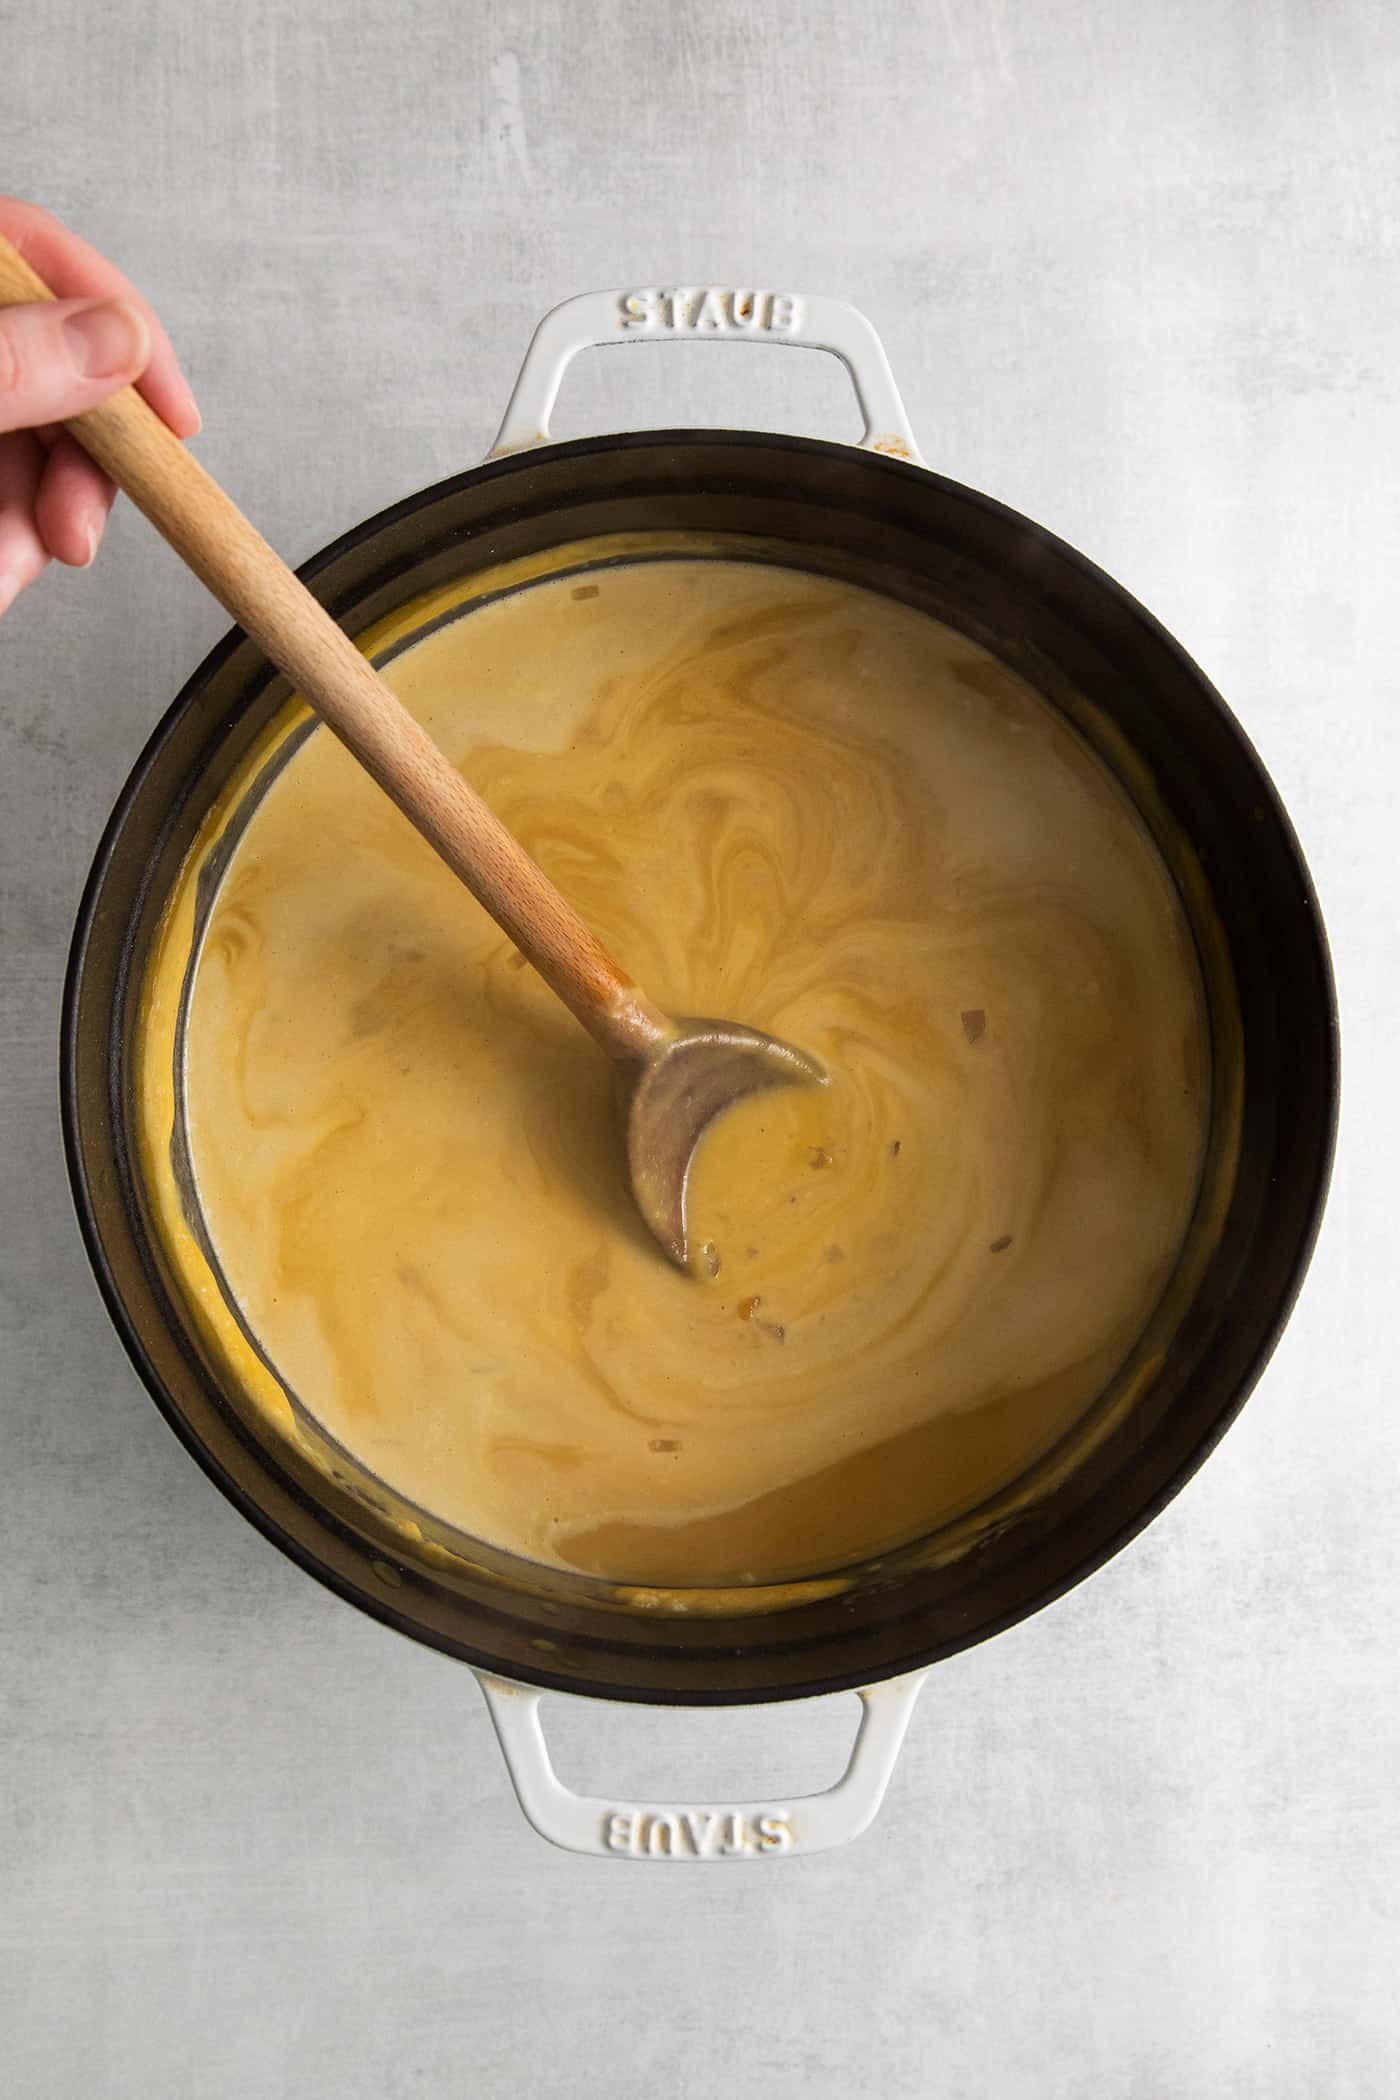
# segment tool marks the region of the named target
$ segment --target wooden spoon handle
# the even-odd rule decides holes
[[[617,1059],[642,1056],[670,1031],[666,1022],[542,871],[398,700],[353,643],[174,434],[130,386],[65,425],[304,697],[490,913],[603,1049]],[[53,295],[9,242],[0,235],[0,306],[30,303]]]

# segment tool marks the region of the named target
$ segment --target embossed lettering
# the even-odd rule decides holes
[[[620,316],[623,327],[649,327],[655,323],[657,316],[657,293],[649,290],[637,290],[624,295],[620,302]]]
[[[619,320],[624,329],[668,328],[680,332],[728,332],[732,330],[791,334],[802,326],[801,302],[795,295],[712,286],[698,287],[640,288],[619,296]]]
[[[616,1811],[607,1818],[605,1828],[605,1842],[609,1850],[617,1852],[637,1852],[642,1820],[639,1811]]]
[[[722,1850],[725,1855],[732,1856],[751,1855],[755,1849],[749,1838],[745,1818],[740,1814],[731,1814],[725,1820],[725,1835]]]
[[[634,1809],[614,1809],[604,1818],[603,1837],[606,1850],[635,1857],[674,1858],[750,1857],[794,1849],[795,1840],[786,1811],[759,1815],[751,1821],[741,1813],[699,1809],[652,1810]]]
[[[703,1858],[711,1856],[718,1851],[722,1820],[718,1813],[705,1811],[686,1811],[682,1819],[696,1856]]]
[[[652,1816],[647,1833],[647,1849],[653,1855],[675,1855],[680,1848],[680,1821],[676,1815],[667,1812]]]

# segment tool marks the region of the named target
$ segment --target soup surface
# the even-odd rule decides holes
[[[926,1533],[1024,1473],[1100,1396],[1138,1337],[1178,1255],[1198,1183],[1208,1094],[1205,1008],[1181,903],[1127,796],[1064,720],[986,652],[914,611],[843,583],[753,561],[690,557],[590,567],[505,594],[429,632],[389,663],[389,681],[655,999],[672,1012],[735,1017],[797,1043],[823,1061],[830,1084],[763,1095],[731,1112],[701,1145],[690,1194],[697,1274],[674,1270],[631,1210],[603,1056],[325,729],[307,735],[260,796],[209,903],[196,962],[170,948],[152,998],[186,1001],[183,1084],[193,1186],[229,1304],[299,1407],[396,1493],[463,1531],[530,1559],[642,1584],[769,1583],[827,1571]]]

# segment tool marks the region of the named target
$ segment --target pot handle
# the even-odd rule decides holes
[[[862,1716],[845,1771],[830,1789],[804,1797],[745,1803],[640,1803],[577,1795],[561,1783],[553,1767],[540,1723],[541,1691],[488,1673],[477,1673],[519,1803],[528,1821],[541,1836],[564,1850],[597,1856],[670,1861],[734,1861],[822,1851],[844,1844],[868,1828],[880,1808],[926,1669],[860,1689]]]
[[[711,286],[599,291],[575,296],[552,309],[540,320],[529,346],[489,459],[551,442],[549,425],[565,370],[578,352],[591,347],[664,340],[739,341],[812,348],[839,357],[850,377],[865,424],[861,447],[920,463],[921,458],[880,338],[867,318],[855,308],[831,297]]]

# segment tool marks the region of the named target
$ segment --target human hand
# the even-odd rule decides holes
[[[85,568],[96,552],[115,492],[114,485],[59,424],[134,381],[152,408],[183,439],[198,432],[202,420],[167,335],[148,304],[113,265],[49,214],[31,204],[0,196],[0,230],[56,295],[54,301],[0,309],[0,616],[51,560]]]

